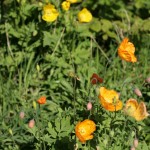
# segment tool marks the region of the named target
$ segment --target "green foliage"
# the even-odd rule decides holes
[[[123,110],[114,113],[104,110],[99,103],[98,95],[100,86],[104,86],[110,89],[114,89],[120,93],[120,99],[125,103],[131,97],[145,102],[148,110],[150,106],[150,84],[145,82],[145,79],[150,76],[149,38],[150,24],[149,16],[150,0],[143,1],[139,0],[130,1],[118,0],[85,1],[75,4],[71,4],[70,10],[66,12],[61,8],[61,0],[48,0],[54,4],[59,12],[59,16],[57,20],[49,24],[42,19],[42,11],[43,7],[47,2],[31,0],[2,0],[0,3],[0,82],[1,85],[0,90],[0,149],[9,150],[44,149],[42,150],[50,149],[55,150],[86,149],[94,150],[99,148],[103,150],[124,150],[128,149],[132,146],[135,135],[139,141],[137,149],[150,150],[150,131],[149,127],[150,123],[149,117],[142,122],[137,122],[132,118],[124,115]],[[128,36],[134,44],[136,49],[135,54],[139,62],[132,64],[121,61],[117,54],[117,48],[122,38]],[[96,123],[96,130],[94,133],[94,138],[85,144],[81,144],[75,134],[75,127],[78,121],[82,121],[88,118],[92,120]],[[87,7],[93,15],[93,20],[88,23],[79,23],[77,16],[82,7]],[[93,73],[99,74],[105,81],[99,85],[92,85],[90,79]],[[47,99],[46,104],[40,105],[36,102],[44,94]],[[143,96],[139,98],[133,91],[136,86],[142,91]],[[92,110],[88,111],[85,107],[89,101],[93,104]],[[28,124],[31,119],[35,119],[35,124],[33,128],[29,128]],[[21,119],[19,114],[22,110],[25,114],[25,117]]]

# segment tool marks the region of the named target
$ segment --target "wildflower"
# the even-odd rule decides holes
[[[20,112],[19,116],[22,120],[24,118],[25,114],[23,111],[21,112]]]
[[[69,1],[66,1],[62,2],[61,6],[62,4],[62,9],[66,11],[68,11],[70,7],[70,2]]]
[[[143,102],[138,103],[136,99],[131,99],[133,98],[129,99],[126,103],[124,110],[125,113],[130,116],[133,117],[138,121],[140,121],[148,117],[150,114],[147,113],[149,112],[147,112],[145,103]]]
[[[28,126],[29,128],[33,128],[35,124],[35,123],[34,119],[33,119],[29,121]]]
[[[88,23],[89,22],[92,20],[92,15],[90,11],[85,8],[83,8],[78,14],[78,18],[79,22],[83,23],[84,22]]]
[[[145,81],[148,83],[150,83],[150,77],[148,77]]]
[[[73,3],[77,3],[81,1],[77,0],[65,0],[68,2]]]
[[[101,83],[103,82],[103,79],[99,77],[96,73],[93,73],[92,78],[91,76],[91,80],[90,78],[92,84],[97,84],[98,82]]]
[[[133,142],[134,147],[137,148],[138,144],[138,139],[136,137]]]
[[[56,10],[54,5],[50,4],[46,4],[48,5],[44,6],[43,10],[43,14],[42,18],[43,20],[48,22],[52,22],[56,20],[59,14],[57,10]]]
[[[40,104],[45,104],[46,102],[46,97],[44,96],[42,96],[36,101]]]
[[[90,102],[88,102],[87,106],[87,110],[91,110],[92,108],[92,103]]]
[[[135,87],[134,92],[137,96],[142,97],[142,95],[141,91],[137,88],[136,89]]]
[[[134,62],[132,63],[137,62],[137,58],[134,56],[135,48],[133,44],[134,43],[128,42],[130,40],[128,38],[124,38],[120,45],[118,49],[118,54],[120,58],[128,62]]]
[[[92,133],[96,130],[96,126],[94,122],[88,119],[87,119],[83,121],[78,123],[75,128],[75,131],[76,135],[82,143],[85,143],[87,139],[88,140],[93,139],[93,137]]]
[[[119,99],[119,95],[116,91],[112,90],[109,90],[104,87],[102,87],[100,88],[100,92],[99,96],[100,102],[105,109],[109,111],[117,111],[122,109],[122,105],[123,105],[121,101]]]

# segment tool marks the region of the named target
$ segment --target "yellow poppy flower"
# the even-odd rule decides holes
[[[109,111],[113,111],[111,112],[121,110],[123,105],[122,104],[122,103],[119,99],[119,95],[116,91],[112,90],[109,90],[104,87],[102,87],[101,86],[100,91],[99,97],[101,105],[107,110]]]
[[[130,116],[133,117],[138,121],[140,121],[148,117],[150,114],[147,112],[145,103],[143,102],[138,103],[136,99],[129,99],[126,103],[124,110],[125,113]]]
[[[137,59],[134,54],[135,50],[134,44],[130,42],[127,42],[130,40],[128,38],[124,38],[120,45],[118,49],[118,54],[120,58],[128,62],[134,62],[132,63],[137,62]]]
[[[78,14],[78,18],[79,22],[83,23],[84,22],[88,23],[89,22],[92,20],[92,15],[90,11],[85,8],[83,8]]]
[[[66,1],[62,2],[61,6],[62,4],[62,9],[66,11],[68,11],[70,7],[70,2]]]
[[[85,143],[87,139],[88,140],[93,139],[93,137],[92,133],[96,130],[96,126],[94,122],[88,119],[87,119],[83,121],[78,123],[75,128],[75,131],[76,135],[82,143]]]
[[[78,0],[65,0],[71,3],[77,3],[81,1]]]
[[[56,10],[54,5],[50,4],[49,4],[45,6],[44,6],[43,10],[43,14],[42,18],[43,20],[48,22],[52,22],[56,20],[59,14],[57,10]]]

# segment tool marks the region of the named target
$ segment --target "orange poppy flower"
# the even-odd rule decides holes
[[[122,103],[119,99],[119,93],[117,93],[117,92],[113,90],[109,90],[104,87],[102,87],[101,86],[100,91],[99,97],[101,105],[107,110],[109,111],[113,111],[111,112],[121,110],[123,105]]]
[[[125,113],[130,116],[133,117],[138,121],[140,121],[148,117],[150,114],[147,112],[145,103],[143,102],[138,103],[136,99],[131,99],[133,98],[129,99],[126,103],[124,110]]]
[[[93,137],[92,133],[96,130],[96,126],[94,122],[88,119],[87,119],[83,121],[78,123],[75,128],[75,131],[76,135],[82,143],[85,143],[87,139],[88,140],[93,139]]]
[[[45,104],[46,102],[46,97],[44,96],[42,96],[36,101],[40,104]]]
[[[133,44],[134,43],[128,42],[130,40],[128,38],[124,38],[120,45],[118,49],[118,54],[120,58],[128,62],[134,62],[132,63],[137,62],[137,59],[134,54],[135,50],[135,48]]]
[[[103,82],[103,79],[99,77],[96,73],[93,73],[92,77],[90,79],[92,84],[97,84],[98,82],[101,83]]]

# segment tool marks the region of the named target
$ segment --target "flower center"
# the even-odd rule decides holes
[[[80,131],[81,134],[84,134],[86,132],[85,129],[82,128]]]

